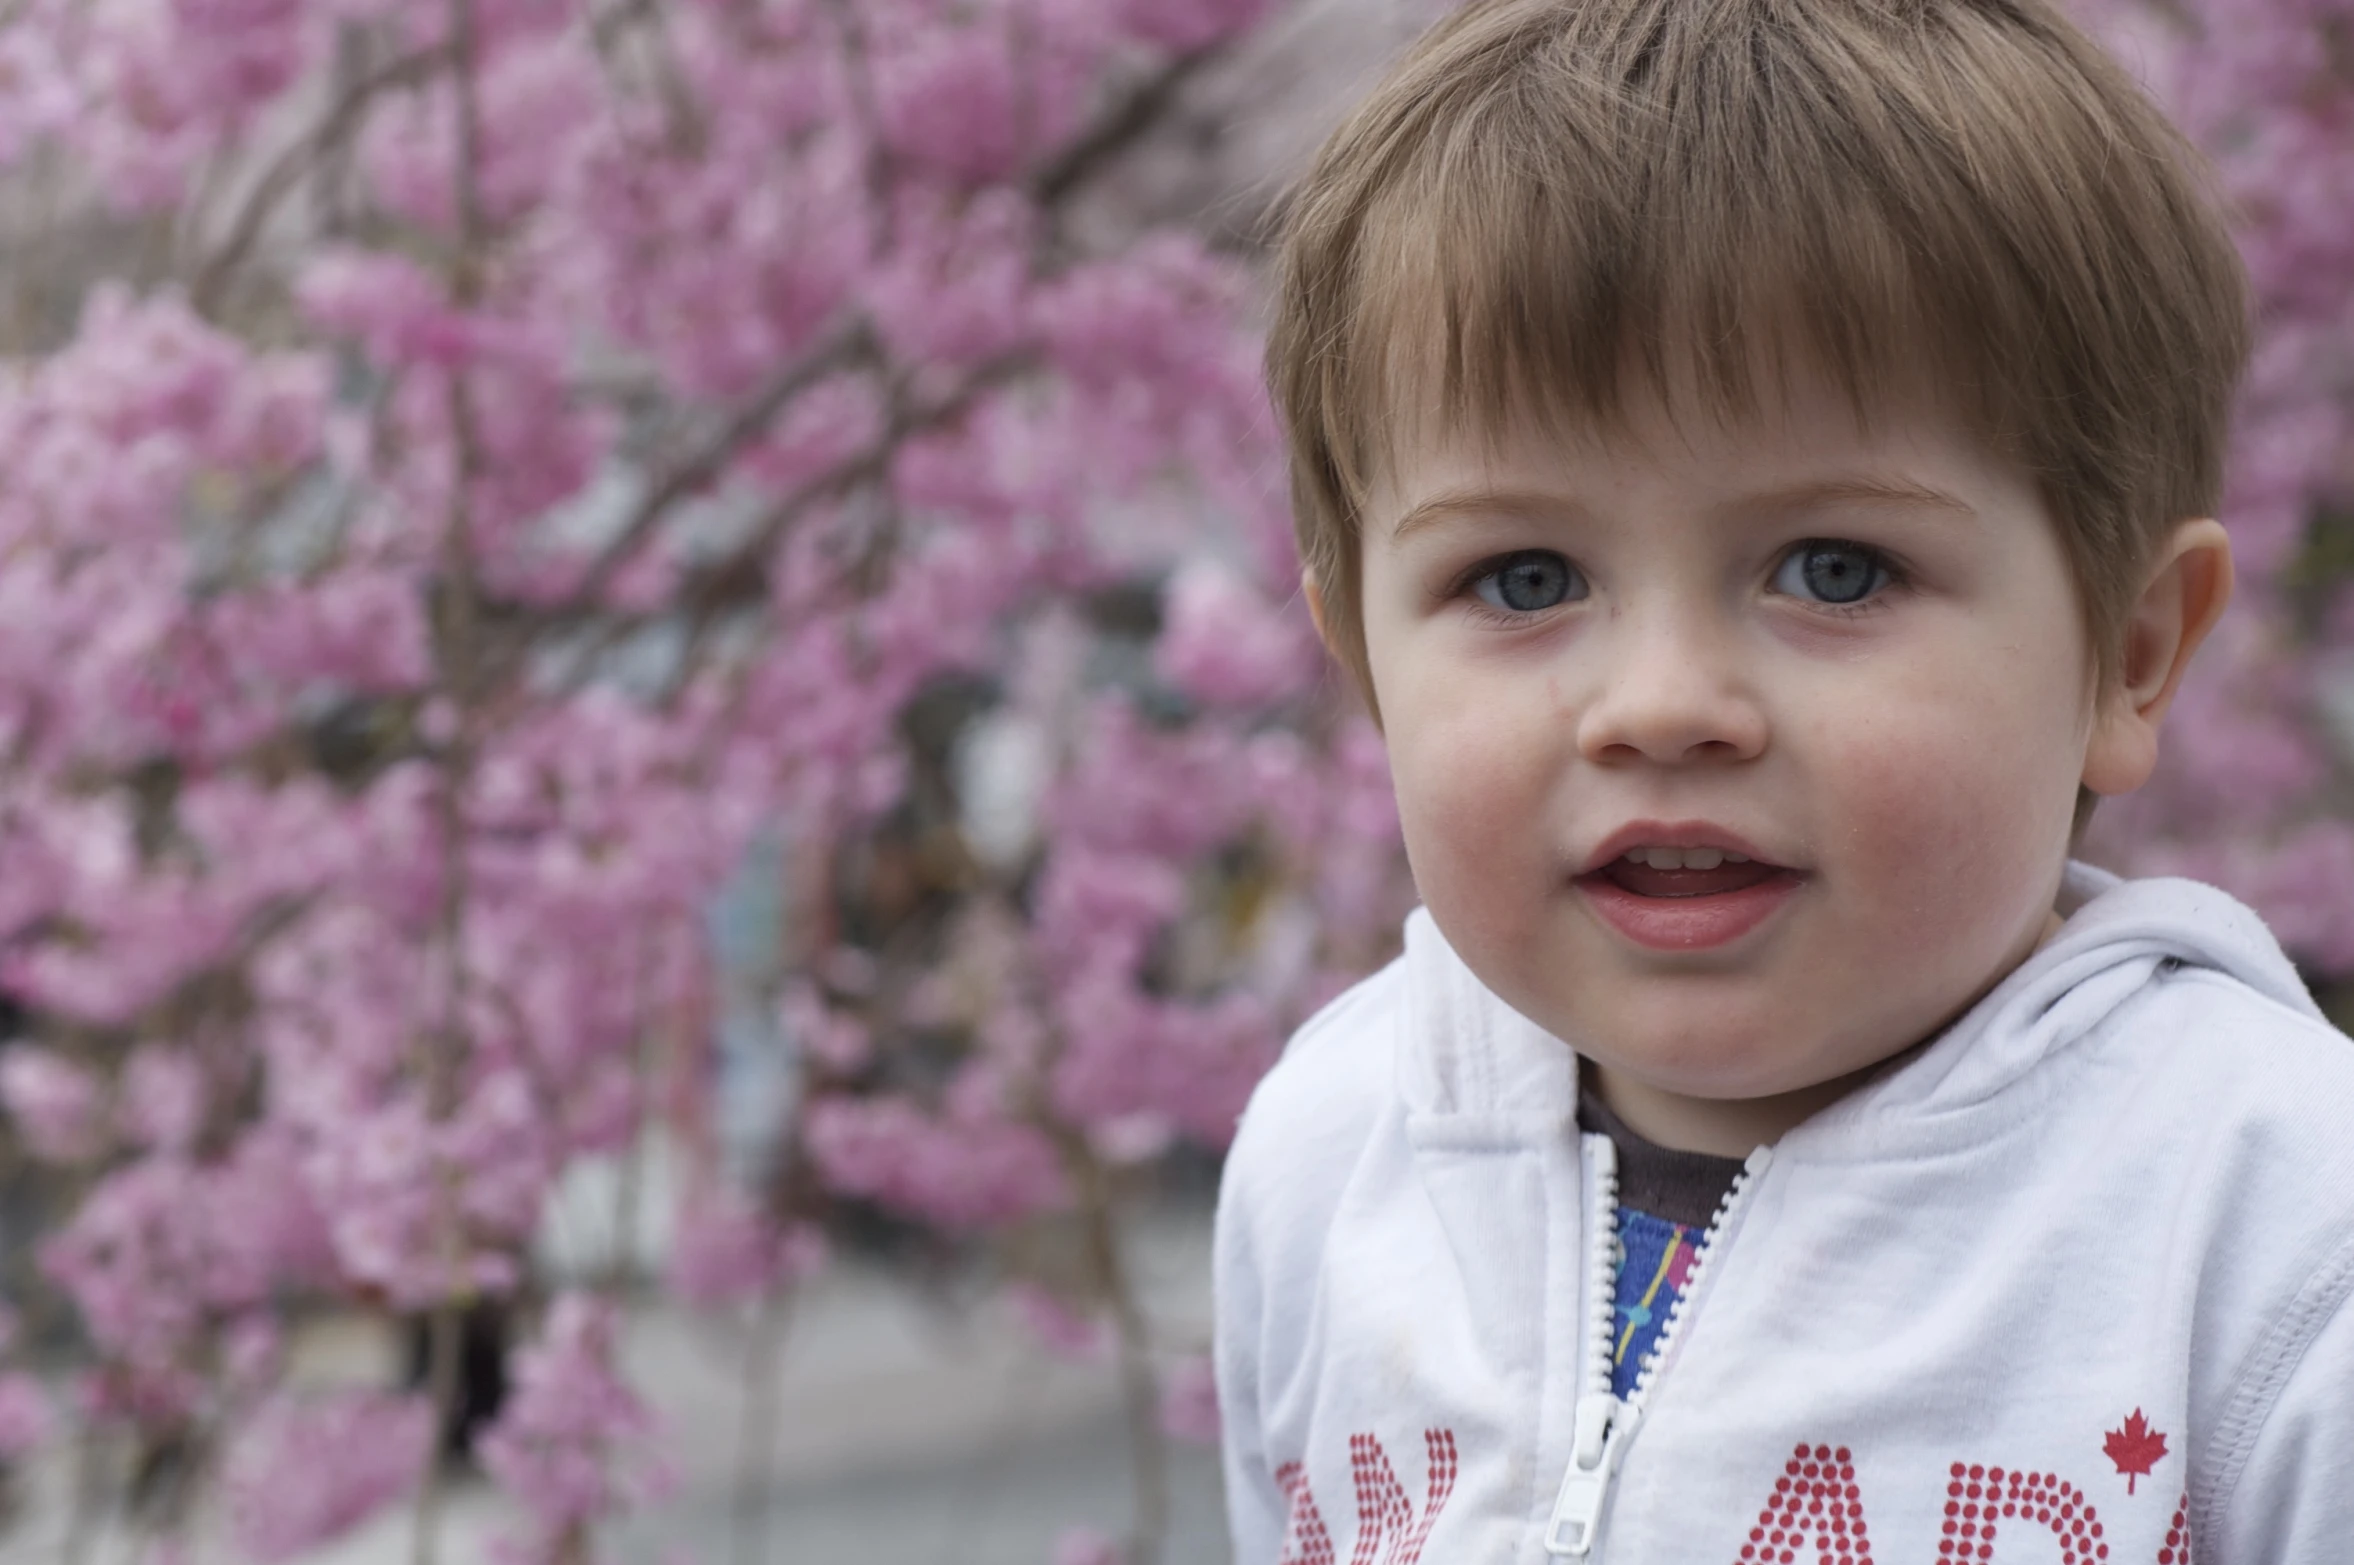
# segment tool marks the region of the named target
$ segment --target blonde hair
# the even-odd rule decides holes
[[[1371,701],[1359,604],[1359,513],[1386,446],[1414,409],[1434,409],[1452,433],[1498,433],[1517,415],[1616,422],[1634,390],[1691,387],[1714,414],[1736,418],[1758,407],[1760,365],[1780,375],[1796,360],[1830,377],[1868,428],[1876,403],[1924,385],[2036,478],[2063,537],[2101,680],[2111,678],[2151,547],[2175,523],[2216,509],[2231,396],[2247,353],[2245,278],[2199,159],[2123,71],[2043,0],[1477,0],[1431,29],[1331,137],[1286,204],[1268,374],[1288,430],[1299,551],[1322,596],[1327,634]]]

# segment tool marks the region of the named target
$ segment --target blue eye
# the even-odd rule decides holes
[[[1865,546],[1833,540],[1811,540],[1794,547],[1778,567],[1772,583],[1775,590],[1796,597],[1833,605],[1855,604],[1886,587],[1892,577],[1881,555]]]
[[[1471,583],[1478,597],[1491,607],[1510,613],[1535,613],[1587,595],[1588,588],[1584,577],[1560,555],[1551,551],[1527,550],[1511,554],[1494,561]]]

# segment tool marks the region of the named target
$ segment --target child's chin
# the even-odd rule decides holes
[[[1711,1102],[1737,1103],[1782,1097],[1824,1086],[1844,1073],[1819,1061],[1800,1057],[1795,1047],[1779,1056],[1765,1040],[1735,1041],[1716,1039],[1705,1044],[1664,1042],[1619,1052],[1617,1070],[1655,1091]],[[1611,1059],[1596,1051],[1607,1067]]]

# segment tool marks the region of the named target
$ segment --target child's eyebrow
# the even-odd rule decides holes
[[[1808,479],[1734,497],[1715,508],[1726,513],[1777,513],[1803,511],[1843,504],[1863,504],[1933,510],[1975,521],[1977,510],[1949,492],[1907,478],[1861,473]],[[1412,505],[1390,531],[1391,543],[1398,543],[1417,533],[1460,522],[1499,515],[1590,517],[1588,508],[1570,496],[1545,491],[1468,489],[1444,491]]]
[[[1589,514],[1586,508],[1568,496],[1541,491],[1466,489],[1441,492],[1412,506],[1390,531],[1391,542],[1400,542],[1417,533],[1460,522],[1501,515],[1534,516],[1567,514],[1582,518]]]
[[[1869,474],[1854,474],[1807,480],[1745,496],[1728,503],[1726,509],[1774,511],[1803,510],[1844,503],[1892,505],[1944,511],[1975,520],[1976,508],[1947,491],[1906,478]]]

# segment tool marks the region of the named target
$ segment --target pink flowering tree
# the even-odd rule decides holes
[[[1391,943],[1405,897],[1377,741],[1334,704],[1293,586],[1279,476],[1238,260],[1103,197],[1189,80],[1261,20],[1262,0],[29,0],[0,9],[0,164],[30,239],[0,347],[0,986],[13,1010],[0,1096],[59,1213],[22,1285],[66,1304],[81,1354],[58,1408],[26,1377],[0,1378],[0,1456],[78,1436],[88,1476],[123,1475],[131,1523],[163,1545],[225,1524],[239,1558],[283,1559],[403,1500],[433,1552],[436,1430],[455,1417],[464,1322],[492,1300],[523,1322],[506,1403],[475,1449],[529,1520],[516,1559],[585,1562],[599,1526],[647,1493],[648,1410],[620,1372],[615,1300],[576,1290],[547,1305],[528,1258],[553,1188],[584,1157],[629,1157],[658,1126],[692,1164],[665,1282],[690,1302],[760,1301],[807,1274],[843,1212],[881,1212],[1112,1342],[1139,1458],[1129,1559],[1150,1559],[1160,1530],[1159,1441],[1212,1426],[1198,1362],[1153,1337],[1126,1279],[1118,1215],[1174,1146],[1217,1150],[1288,1027]],[[795,1051],[798,1110],[760,1178],[730,1177],[712,1138],[713,895],[765,841],[778,841],[787,938],[760,1002]],[[422,1393],[302,1394],[282,1374],[289,1314],[326,1303],[426,1322]],[[1025,1278],[989,1240],[1039,1229],[1071,1263]]]
[[[2310,975],[2344,992],[2354,977],[2354,593],[2354,51],[2354,10],[2341,1],[2205,0],[2183,7],[2102,0],[2094,13],[2216,163],[2223,191],[2234,207],[2256,301],[2257,349],[2238,415],[2223,511],[2240,569],[2240,597],[2182,691],[2159,779],[2140,795],[2108,807],[2095,826],[2104,855],[2138,870],[2185,872],[2223,884],[2257,905]]]
[[[530,1243],[566,1170],[668,1137],[691,1163],[662,1285],[687,1303],[768,1306],[826,1259],[828,1235],[876,1214],[1005,1284],[1048,1339],[1112,1347],[1138,1463],[1130,1536],[1072,1535],[1070,1558],[1149,1560],[1160,1530],[1159,1443],[1216,1428],[1200,1361],[1154,1338],[1126,1277],[1119,1217],[1175,1148],[1218,1149],[1282,1036],[1323,996],[1388,953],[1407,897],[1377,737],[1337,699],[1298,607],[1243,259],[1109,197],[1191,82],[1262,25],[1262,0],[19,0],[0,6],[0,355],[0,985],[8,1152],[57,1216],[13,1292],[71,1322],[71,1377],[26,1374],[32,1331],[0,1333],[0,1460],[76,1441],[89,1483],[160,1544],[226,1525],[239,1559],[285,1559],[399,1502],[433,1553],[437,1432],[454,1421],[465,1321],[488,1300],[522,1322],[508,1400],[475,1449],[526,1517],[516,1559],[587,1561],[599,1526],[651,1492],[648,1410],[620,1369],[617,1291],[536,1278]],[[2230,500],[2250,587],[2186,707],[2164,783],[2103,821],[2115,854],[2212,873],[2260,900],[2316,971],[2354,973],[2342,662],[2354,653],[2354,83],[2341,1],[2201,0],[2131,28],[2240,199],[2265,317]],[[786,936],[753,1001],[791,1045],[797,1076],[781,1151],[748,1180],[718,1154],[711,1036],[735,994],[705,928],[712,897],[749,863],[773,863]],[[306,1395],[284,1376],[289,1321],[320,1304],[424,1321],[423,1390]]]

